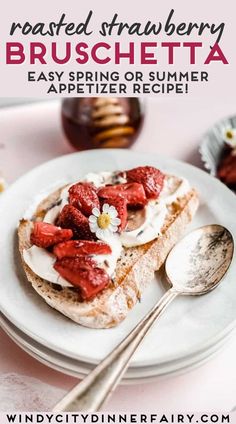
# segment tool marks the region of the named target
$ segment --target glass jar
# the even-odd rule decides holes
[[[137,98],[130,98],[126,97],[120,98],[91,97],[87,98],[67,98],[63,100],[61,113],[63,130],[70,143],[78,150],[101,148],[128,148],[134,143],[141,129],[143,123],[144,113],[143,102]]]

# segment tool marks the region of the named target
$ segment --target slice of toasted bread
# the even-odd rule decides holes
[[[157,238],[150,242],[140,246],[124,249],[117,263],[115,277],[108,288],[104,290],[92,300],[88,301],[79,301],[78,292],[72,288],[62,288],[43,279],[36,275],[23,260],[23,250],[31,247],[30,238],[30,234],[32,227],[32,221],[21,219],[18,229],[19,245],[23,266],[27,277],[38,294],[52,307],[74,321],[82,325],[93,328],[107,328],[115,326],[125,318],[130,310],[141,297],[146,286],[153,280],[154,272],[158,270],[164,262],[168,253],[182,235],[187,225],[192,219],[198,207],[198,195],[194,189],[190,189],[188,193],[174,202],[168,207],[169,212],[162,228],[161,233]],[[56,202],[60,195],[61,190],[57,190],[40,203],[35,213],[34,219],[42,220],[47,210]]]

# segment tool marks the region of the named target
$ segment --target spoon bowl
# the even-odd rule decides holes
[[[172,249],[167,258],[165,268],[167,279],[173,290],[182,295],[200,295],[205,294],[214,289],[220,282],[226,273],[232,261],[234,250],[234,242],[231,233],[224,227],[220,225],[215,224],[204,226],[193,231],[186,236]]]

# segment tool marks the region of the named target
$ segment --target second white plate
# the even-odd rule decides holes
[[[65,374],[73,376],[80,379],[87,375],[92,370],[94,366],[90,364],[66,357],[63,355],[50,350],[36,342],[28,336],[23,333],[12,324],[0,313],[0,326],[9,336],[15,343],[27,353],[44,364]],[[121,384],[135,384],[141,382],[148,382],[168,376],[183,374],[203,364],[222,348],[231,335],[231,331],[215,344],[204,351],[191,356],[183,360],[175,361],[165,365],[160,365],[148,367],[128,368],[122,380]]]

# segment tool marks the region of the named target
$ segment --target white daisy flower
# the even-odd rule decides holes
[[[118,213],[115,207],[108,204],[104,204],[102,208],[102,212],[97,208],[93,208],[92,213],[89,217],[89,224],[91,232],[95,233],[97,238],[102,240],[107,237],[112,233],[118,232],[118,227],[122,221],[118,217]]]
[[[223,132],[223,137],[225,142],[233,148],[235,148],[236,150],[236,128],[232,128],[228,127],[230,128],[225,128]]]

